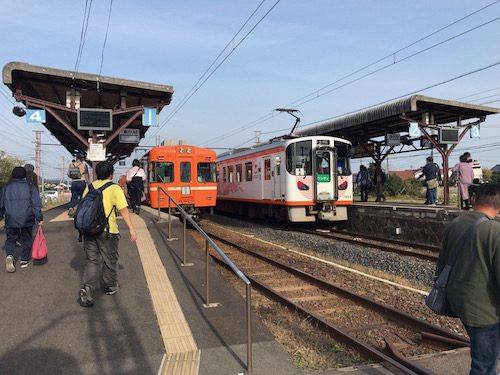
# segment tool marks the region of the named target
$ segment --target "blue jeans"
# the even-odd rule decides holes
[[[437,188],[433,188],[435,189],[427,189],[426,197],[428,202],[428,204],[436,204],[438,199]]]
[[[471,346],[471,358],[472,358],[470,375],[495,375],[497,367],[498,357],[500,353],[500,322],[492,325],[481,327],[470,327],[464,324],[465,327],[470,338]]]
[[[21,228],[5,228],[6,232],[6,239],[5,246],[6,256],[10,255],[14,256],[16,241],[20,240],[22,243],[22,249],[21,260],[25,261],[29,261],[31,258],[31,251],[33,240],[32,232],[33,226]]]
[[[71,192],[72,196],[68,208],[72,208],[76,206],[79,202],[86,187],[86,182],[84,181],[73,181],[71,185]]]

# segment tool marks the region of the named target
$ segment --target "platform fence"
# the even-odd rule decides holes
[[[247,371],[252,375],[252,334],[251,311],[251,283],[245,275],[233,263],[213,241],[196,223],[174,199],[160,186],[158,186],[158,216],[157,220],[161,222],[161,210],[160,206],[161,198],[161,191],[168,199],[168,236],[169,240],[175,240],[172,236],[171,221],[172,216],[171,207],[172,202],[177,207],[183,218],[183,266],[189,266],[193,264],[187,262],[186,235],[187,232],[186,227],[187,220],[205,239],[206,265],[206,295],[204,307],[208,308],[218,306],[218,303],[210,303],[209,261],[209,245],[212,246],[236,275],[240,279],[246,284],[246,311],[247,333]]]

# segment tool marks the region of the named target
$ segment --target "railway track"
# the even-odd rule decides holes
[[[412,257],[437,263],[439,248],[434,246],[422,245],[406,242],[388,239],[384,239],[372,236],[318,228],[316,230],[300,228],[289,228],[288,230],[321,237],[337,241],[342,241],[360,246],[369,247],[380,251],[396,253],[400,255]]]
[[[230,242],[213,233],[207,232],[212,238],[227,245],[221,247],[231,259],[246,275],[261,293],[306,317],[336,340],[359,352],[365,359],[387,363],[407,373],[416,374],[429,374],[433,373],[408,360],[407,357],[428,352],[430,348],[441,350],[467,346],[467,339],[367,297],[360,295],[260,254],[252,250]],[[219,263],[223,263],[219,258],[213,257]]]

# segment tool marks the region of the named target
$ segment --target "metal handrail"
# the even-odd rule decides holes
[[[160,205],[160,190],[169,198],[168,214],[169,226],[169,238],[171,239],[171,203],[172,201],[179,210],[184,218],[183,235],[183,253],[184,251],[183,265],[191,265],[186,262],[186,219],[188,219],[195,229],[205,238],[206,242],[206,300],[205,307],[213,307],[219,304],[210,303],[209,298],[209,243],[224,260],[235,274],[246,284],[246,308],[247,330],[247,369],[250,375],[252,372],[252,335],[251,312],[251,283],[249,280],[232,262],[213,241],[196,223],[171,196],[160,186],[158,186],[158,221],[160,221],[160,216],[161,212]]]

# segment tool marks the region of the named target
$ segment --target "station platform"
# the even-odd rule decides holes
[[[179,240],[168,241],[168,221],[164,213],[161,221],[157,222],[157,212],[143,206],[140,216],[131,214],[139,238],[137,242],[131,243],[125,223],[119,217],[118,224],[122,236],[119,246],[119,270],[118,277],[121,288],[116,294],[110,296],[99,290],[94,293],[94,307],[82,308],[77,301],[85,255],[72,221],[62,205],[44,212],[44,230],[49,250],[48,261],[45,265],[31,265],[21,269],[17,260],[15,273],[7,273],[4,267],[0,274],[0,374],[74,375],[101,374],[216,375],[247,374],[247,344],[245,302],[213,264],[209,265],[211,293],[210,302],[220,303],[219,307],[205,308],[205,253],[188,233],[186,238],[187,250],[187,264],[183,266],[183,225],[178,219],[172,219],[172,236]],[[258,318],[252,316],[252,374],[281,375],[303,374]],[[446,359],[420,358],[416,361],[430,362],[436,370],[440,364],[448,370],[436,374],[467,374],[470,359],[467,348],[446,353]],[[322,372],[323,375],[352,374],[393,374],[381,364]],[[3,246],[6,231],[0,231],[0,240]]]

